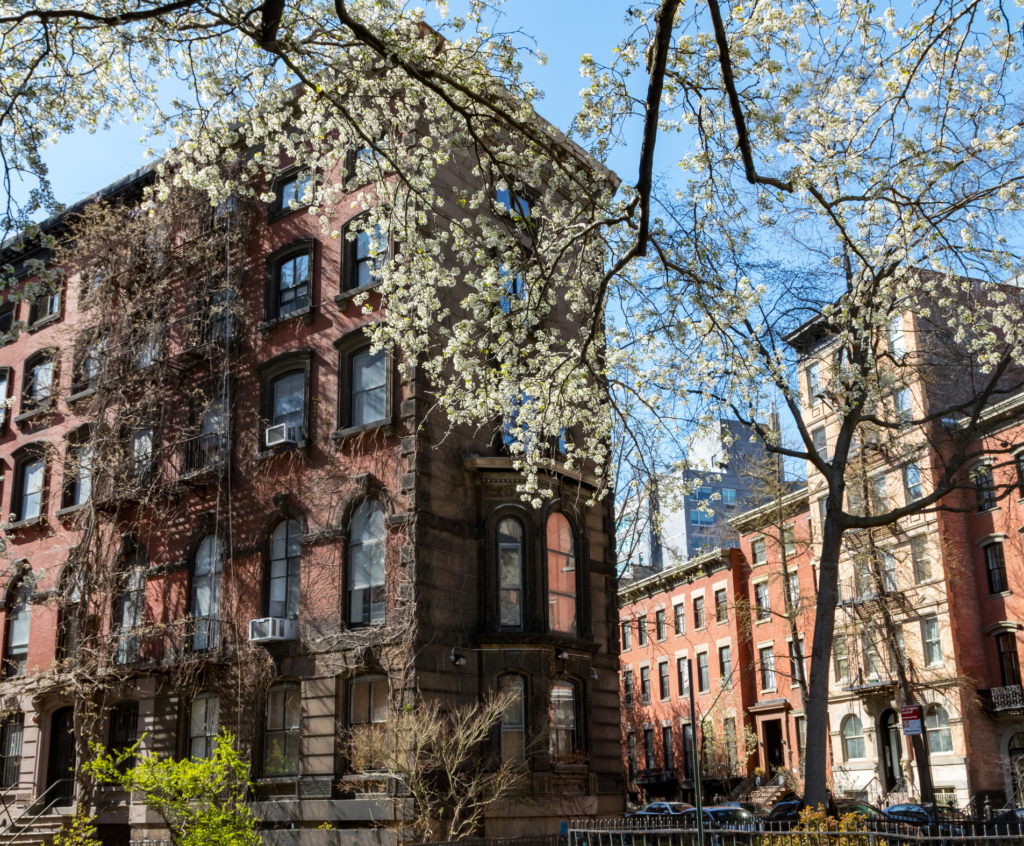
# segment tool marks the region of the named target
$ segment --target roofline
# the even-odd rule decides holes
[[[653,588],[667,589],[680,581],[689,577],[692,571],[698,570],[708,564],[725,560],[731,562],[732,551],[740,552],[737,547],[728,547],[711,550],[699,556],[692,558],[667,570],[659,572],[639,581],[631,583],[619,591],[618,601],[620,606],[636,599],[642,594]]]
[[[773,512],[779,502],[786,517],[791,516],[809,507],[809,487],[806,485],[782,497],[780,502],[776,497],[763,505],[734,516],[728,520],[730,526],[740,532],[750,531],[764,525],[776,516]]]

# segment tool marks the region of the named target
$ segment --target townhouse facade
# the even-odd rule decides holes
[[[361,731],[420,701],[470,705],[490,691],[505,691],[513,700],[481,755],[524,762],[521,790],[487,815],[485,834],[549,833],[566,817],[621,811],[614,527],[609,504],[585,505],[598,480],[553,461],[541,480],[549,495],[539,509],[520,501],[519,476],[500,433],[450,429],[430,408],[430,386],[418,370],[400,370],[398,356],[371,349],[363,327],[380,313],[374,271],[396,251],[361,229],[354,194],[338,206],[340,239],[325,239],[301,203],[309,175],[285,166],[271,187],[275,202],[231,201],[216,208],[187,195],[151,224],[132,212],[154,172],[137,171],[43,228],[64,237],[73,216],[104,208],[89,238],[74,234],[94,252],[87,271],[73,267],[58,287],[38,285],[27,260],[57,261],[43,248],[6,244],[4,260],[18,269],[20,291],[40,289],[38,295],[0,307],[0,332],[22,327],[15,340],[0,348],[0,389],[9,403],[0,432],[8,568],[0,612],[3,658],[0,793],[15,815],[44,809],[56,825],[88,798],[105,845],[162,837],[164,823],[134,797],[103,787],[85,798],[80,774],[88,739],[118,752],[141,740],[140,755],[208,757],[220,728],[228,728],[252,763],[257,813],[276,842],[393,843],[411,802],[396,779],[384,777],[352,751]]]

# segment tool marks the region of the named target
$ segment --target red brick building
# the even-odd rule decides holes
[[[542,483],[552,494],[539,510],[524,505],[515,491],[519,479],[498,432],[456,430],[428,413],[429,387],[417,373],[403,374],[391,354],[372,351],[361,327],[376,317],[351,304],[360,293],[375,307],[373,263],[395,259],[387,244],[375,253],[370,239],[323,238],[317,219],[287,205],[302,194],[303,174],[284,169],[274,186],[275,204],[183,205],[182,218],[132,244],[133,207],[153,173],[140,170],[92,198],[124,212],[125,235],[105,241],[112,258],[91,275],[72,272],[58,289],[0,308],[0,329],[24,328],[0,353],[0,391],[11,400],[0,436],[9,574],[0,609],[5,678],[0,687],[6,715],[0,735],[0,794],[18,810],[42,796],[56,823],[74,808],[82,736],[120,750],[143,738],[143,754],[207,756],[219,726],[231,728],[252,758],[262,816],[296,843],[327,822],[339,829],[333,842],[389,842],[395,834],[370,824],[403,815],[401,787],[352,765],[344,738],[420,697],[470,703],[489,690],[508,689],[516,698],[485,754],[526,756],[530,776],[523,798],[491,813],[486,833],[554,831],[563,817],[621,810],[614,545],[610,504],[584,505],[597,480],[554,463]],[[160,836],[161,822],[129,796],[107,792],[98,810],[104,842]],[[8,244],[4,255],[30,287],[28,259],[54,260],[43,248]],[[66,680],[90,661],[88,696]],[[335,221],[342,233],[359,227],[355,208]],[[64,236],[71,213],[43,226]]]

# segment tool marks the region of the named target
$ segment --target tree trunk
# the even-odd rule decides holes
[[[827,768],[829,675],[838,595],[838,565],[841,548],[842,531],[834,515],[837,509],[830,508],[824,524],[819,570],[816,610],[810,676],[806,701],[806,721],[807,738],[805,770],[805,799],[808,806],[827,805]]]

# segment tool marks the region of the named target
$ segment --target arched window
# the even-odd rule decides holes
[[[556,512],[548,518],[546,532],[548,587],[548,624],[551,631],[575,635],[577,631],[576,574],[574,540],[571,525],[565,516]]]
[[[270,570],[268,600],[268,616],[297,618],[299,611],[301,546],[300,548],[301,526],[297,520],[288,519],[279,523],[272,533],[270,548]]]
[[[138,739],[138,725],[139,703],[134,700],[127,700],[114,705],[110,712],[110,718],[108,752],[113,756],[117,756],[133,747]],[[123,773],[135,766],[135,756],[130,756],[118,765],[118,770]]]
[[[928,739],[930,753],[935,754],[951,753],[953,749],[951,732],[948,714],[945,708],[937,704],[933,704],[927,707],[925,718],[925,727]]]
[[[844,760],[848,761],[866,758],[864,735],[861,719],[855,715],[849,715],[842,724],[842,733]]]
[[[58,659],[64,661],[75,655],[78,639],[79,618],[82,594],[82,581],[80,571],[74,570],[69,567],[64,574],[59,592],[60,600],[60,608],[58,630]]]
[[[550,717],[551,724],[550,747],[550,754],[557,758],[564,758],[579,750],[578,715],[578,706],[575,686],[569,682],[554,682],[551,688]]]
[[[502,716],[502,758],[504,762],[512,761],[520,764],[525,763],[525,687],[523,677],[515,675],[501,677],[502,694],[508,698]]]
[[[10,593],[7,605],[7,627],[5,645],[4,673],[6,677],[25,676],[27,667],[27,657],[31,617],[31,605],[32,587],[22,580]]]
[[[194,631],[192,639],[193,649],[200,651],[217,648],[220,642],[219,635],[219,611],[222,561],[221,556],[221,546],[218,536],[210,535],[203,540],[195,553],[192,572],[191,614],[194,619]]]
[[[296,775],[298,771],[299,743],[300,737],[299,726],[301,705],[300,686],[296,683],[281,683],[271,687],[268,693],[264,731],[263,760],[263,775],[270,777]]]
[[[365,500],[355,510],[352,516],[348,549],[349,578],[349,625],[356,626],[383,623],[385,616],[385,548],[386,532],[384,522],[384,510],[380,503],[374,500]]]
[[[189,757],[193,759],[210,759],[213,754],[215,741],[219,728],[219,698],[217,694],[211,693],[205,693],[196,697],[191,703],[189,717]]]
[[[139,631],[143,621],[146,593],[148,569],[147,556],[138,548],[127,560],[119,575],[116,587],[118,591],[114,609],[114,627],[118,637],[116,662],[124,664],[137,662],[140,656],[141,635]]]
[[[1024,732],[1017,732],[1011,736],[1008,744],[1007,755],[1009,766],[1011,783],[1013,792],[1009,805],[1019,808],[1024,798]]]
[[[497,530],[497,545],[499,584],[499,623],[502,628],[521,629],[523,622],[523,550],[524,530],[521,521],[511,517],[506,517],[499,522]]]

